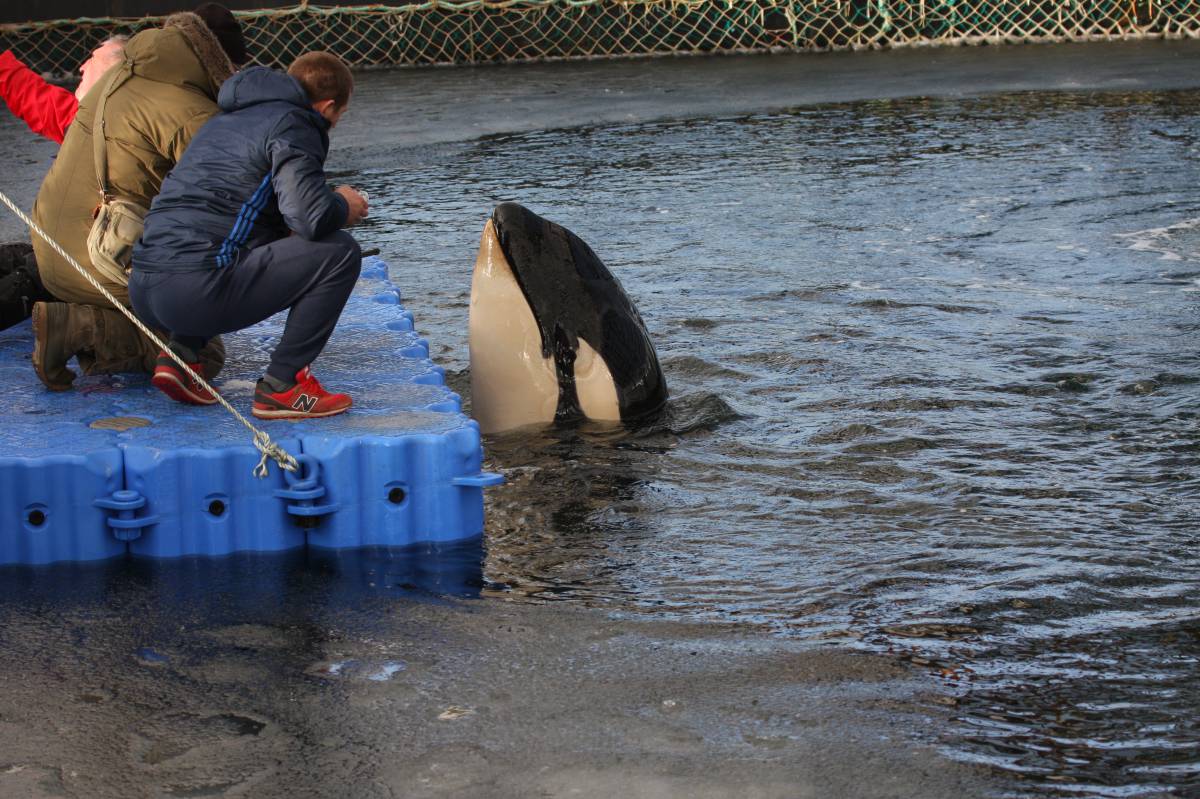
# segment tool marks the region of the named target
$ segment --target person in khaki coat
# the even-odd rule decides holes
[[[86,242],[100,197],[93,142],[94,118],[101,94],[107,90],[105,120],[109,183],[112,194],[147,208],[196,131],[218,111],[216,100],[221,84],[234,73],[233,60],[246,60],[240,29],[226,8],[208,3],[197,10],[206,16],[185,12],[168,17],[162,28],[141,31],[128,41],[123,62],[112,68],[83,99],[55,162],[39,190],[32,215],[35,221],[126,307],[130,306],[127,289],[91,268]],[[40,379],[51,390],[67,390],[76,376],[65,364],[75,356],[85,374],[153,370],[158,350],[139,330],[40,237],[33,237],[35,256],[45,288],[62,302],[34,304],[32,315],[35,340],[33,363]],[[216,338],[201,356],[208,377],[213,377],[224,363],[224,347]]]

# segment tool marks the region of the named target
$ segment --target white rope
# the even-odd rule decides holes
[[[265,478],[268,474],[267,459],[274,460],[280,468],[289,471],[297,471],[299,466],[295,458],[281,447],[273,442],[268,433],[255,427],[199,375],[177,354],[106,289],[68,253],[21,210],[12,201],[4,192],[0,190],[0,200],[74,268],[116,308],[120,311],[144,334],[156,345],[165,352],[193,379],[213,394],[217,401],[253,434],[253,443],[262,455],[253,473],[256,477]]]

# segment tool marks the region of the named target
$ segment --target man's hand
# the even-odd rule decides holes
[[[343,185],[334,190],[345,199],[349,209],[346,221],[343,226],[348,228],[355,225],[368,215],[368,204],[366,199],[357,191],[351,187]]]

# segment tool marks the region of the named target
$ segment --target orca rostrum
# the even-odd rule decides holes
[[[515,202],[498,205],[483,232],[472,280],[469,326],[472,413],[485,433],[576,419],[627,422],[643,419],[661,409],[667,400],[667,388],[655,350],[640,315],[622,287],[587,244],[564,227],[544,219]]]

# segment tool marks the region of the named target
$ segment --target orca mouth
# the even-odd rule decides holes
[[[534,315],[541,337],[542,357],[553,359],[559,390],[555,421],[563,422],[581,418],[580,402],[575,383],[575,365],[578,340],[576,332],[564,325],[565,320],[555,313],[552,297],[538,293],[548,287],[532,276],[539,268],[547,266],[547,261],[534,256],[548,252],[548,238],[560,231],[569,237],[565,229],[551,223],[516,203],[506,202],[497,206],[493,213],[492,222],[497,240],[514,277]]]
[[[470,374],[473,415],[485,433],[501,432],[530,425],[553,424],[559,397],[559,386],[554,361],[548,356],[541,356],[542,334],[525,294],[507,257],[502,250],[494,221],[490,219],[484,227],[472,277],[469,320]]]

